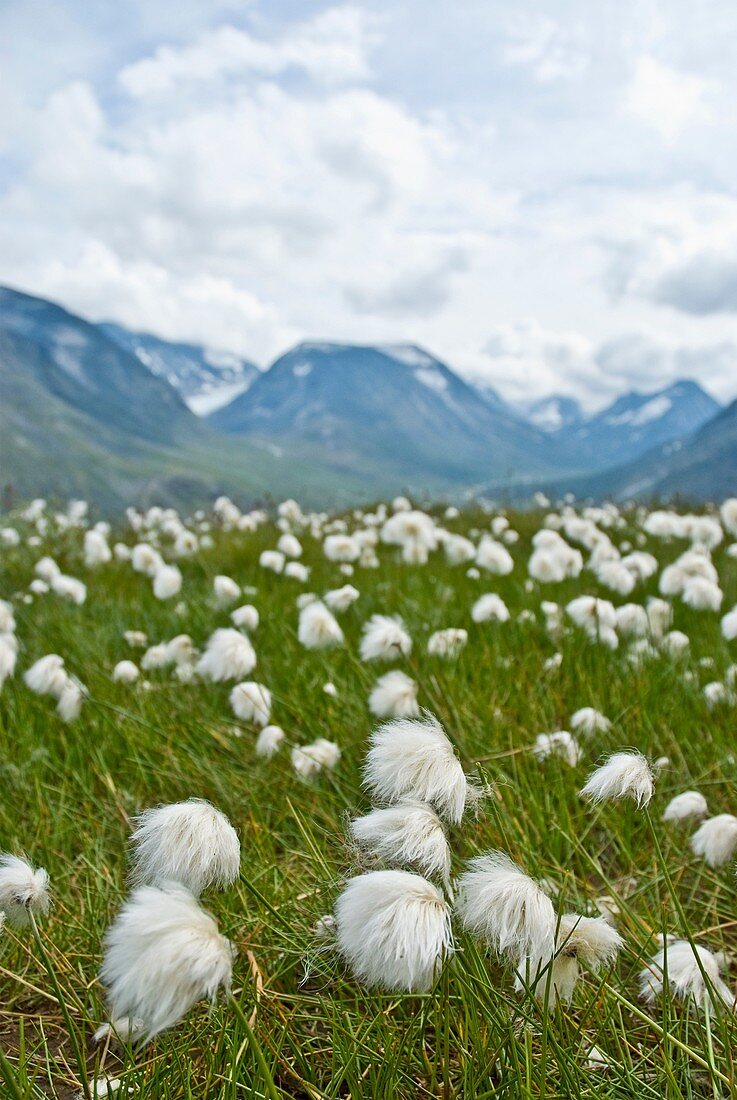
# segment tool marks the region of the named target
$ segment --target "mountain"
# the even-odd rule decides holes
[[[94,325],[46,300],[6,288],[0,288],[0,329],[31,342],[43,353],[32,357],[34,379],[49,393],[70,407],[104,424],[110,431],[119,430],[139,439],[169,444],[198,435],[201,425],[171,386],[153,375],[134,357],[125,352]]]
[[[582,425],[584,421],[584,415],[580,405],[574,398],[558,395],[553,395],[524,404],[523,409],[524,414],[529,421],[541,430],[547,432],[554,432],[576,428]]]
[[[737,400],[721,411],[690,437],[657,447],[636,461],[566,486],[582,497],[607,498],[619,501],[635,499],[668,501],[678,499],[688,502],[717,501],[737,494]]]
[[[154,375],[164,379],[177,390],[192,411],[199,416],[205,416],[245,392],[259,374],[259,369],[253,362],[231,353],[215,351],[200,345],[167,341],[146,333],[134,332],[112,322],[99,324],[99,329],[121,347],[133,355]]]
[[[59,502],[74,496],[84,497],[110,514],[119,514],[125,505],[172,504],[184,508],[205,503],[221,493],[230,493],[244,505],[275,495],[299,495],[306,506],[339,505],[370,497],[377,489],[362,473],[321,462],[319,455],[305,447],[292,459],[273,446],[220,435],[192,413],[166,380],[156,376],[94,325],[43,299],[0,287],[0,485],[17,500],[39,495]]]
[[[432,487],[539,473],[554,468],[554,451],[547,436],[502,407],[495,407],[439,360],[414,345],[372,347],[327,343],[303,343],[286,353],[254,381],[248,391],[209,416],[209,422],[222,431],[292,447],[295,443],[317,445],[323,457],[337,460],[351,468],[411,479],[416,483]]]
[[[562,438],[578,452],[579,467],[591,470],[602,470],[632,461],[655,447],[691,435],[719,412],[721,406],[694,381],[680,381],[654,393],[630,392],[620,397],[602,411],[581,423],[554,433],[554,438]]]

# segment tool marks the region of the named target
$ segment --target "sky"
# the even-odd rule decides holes
[[[722,401],[737,397],[737,63],[737,7],[732,0],[504,0],[392,0],[344,4],[289,0],[3,0],[0,4],[0,282],[51,298],[94,320],[111,319],[138,330],[240,353],[263,365],[301,339],[421,344],[464,375],[519,401],[561,392],[595,409],[627,389],[654,390],[677,378],[693,377]]]

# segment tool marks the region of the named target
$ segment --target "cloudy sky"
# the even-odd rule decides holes
[[[5,0],[0,6],[0,281],[54,298],[89,317],[240,352],[263,364],[301,338],[421,343],[467,376],[486,380],[512,399],[558,392],[575,395],[593,408],[627,388],[653,389],[677,377],[693,376],[722,400],[737,396],[737,64],[737,7],[732,0],[431,0],[388,0],[343,4],[278,0]]]

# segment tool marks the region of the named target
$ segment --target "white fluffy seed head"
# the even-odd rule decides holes
[[[298,632],[298,639],[303,646],[308,649],[322,649],[342,645],[344,641],[343,631],[331,611],[320,600],[315,600],[302,608],[299,615]]]
[[[711,867],[719,867],[730,861],[737,850],[737,817],[724,812],[706,820],[693,835],[690,842],[694,854],[701,856]]]
[[[260,732],[256,742],[256,754],[269,760],[278,750],[285,737],[284,731],[279,726],[273,725],[266,725]]]
[[[488,622],[507,622],[510,618],[510,613],[507,606],[499,595],[492,593],[488,593],[478,598],[472,608],[471,616],[473,621],[477,623]]]
[[[30,921],[29,913],[43,915],[47,913],[51,904],[48,873],[42,868],[34,869],[26,859],[3,852],[0,856],[0,912],[4,912],[8,923],[17,927],[27,926]]]
[[[246,604],[234,610],[229,616],[235,627],[247,631],[255,631],[259,625],[259,614],[254,605]]]
[[[240,866],[240,845],[237,834],[225,815],[205,800],[192,799],[147,810],[135,819],[136,827],[131,837],[132,853],[132,877],[135,884],[158,885],[167,881],[178,882],[197,897],[205,889],[213,885],[223,889],[238,877]]]
[[[665,943],[640,974],[640,997],[651,1004],[664,993],[666,982],[672,995],[683,1000],[692,999],[705,1008],[710,1001],[734,1009],[735,995],[721,979],[719,958],[705,947],[685,940],[676,940]]]
[[[493,851],[472,860],[460,879],[456,907],[457,912],[464,927],[470,932],[480,937],[496,952],[508,954],[516,962],[521,959],[543,959],[552,956],[555,928],[555,915],[552,902],[540,885],[523,872],[506,854],[500,851]]]
[[[200,1000],[214,1001],[220,989],[230,990],[233,950],[229,941],[219,933],[215,919],[201,908],[192,894],[177,883],[159,886],[142,886],[136,889],[121,910],[106,936],[101,978],[107,989],[112,1026],[119,1032],[121,1027],[131,1038],[148,1041],[175,1024]]]
[[[372,733],[364,771],[364,785],[380,801],[391,803],[407,798],[414,799],[432,804],[442,816],[455,823],[461,821],[469,793],[469,784],[449,739],[435,717],[427,713],[420,719],[396,719],[380,726]]]
[[[254,681],[247,681],[235,685],[230,694],[230,701],[234,714],[240,719],[263,727],[268,724],[271,711],[271,693],[265,686]]]
[[[694,818],[704,818],[709,811],[705,797],[698,791],[687,791],[673,797],[668,804],[662,816],[662,820],[668,822],[682,822]]]
[[[400,618],[383,615],[373,615],[364,626],[360,646],[360,656],[362,661],[382,660],[386,661],[395,660],[409,655],[412,648],[412,640]]]
[[[583,707],[574,712],[570,720],[570,725],[572,730],[584,736],[592,736],[597,733],[608,731],[611,727],[611,721],[604,715],[593,707]]]
[[[58,699],[63,689],[67,679],[67,674],[64,668],[64,661],[62,657],[56,654],[49,654],[37,660],[24,674],[23,678],[26,685],[31,691],[37,694],[49,694]]]
[[[606,762],[592,773],[580,794],[595,802],[612,799],[632,798],[639,806],[646,805],[651,799],[653,792],[653,776],[648,761],[642,754],[634,752],[619,752],[610,756]]]
[[[558,731],[551,733],[545,733],[538,735],[532,750],[539,760],[543,760],[551,756],[558,756],[571,766],[575,766],[580,761],[581,751],[575,738],[567,731]]]
[[[177,566],[173,565],[162,565],[157,569],[153,579],[153,593],[156,599],[163,601],[170,599],[179,594],[181,590],[183,578],[181,572]]]
[[[337,744],[323,738],[319,738],[310,744],[294,747],[291,756],[293,767],[303,778],[311,779],[317,775],[324,769],[332,770],[340,759],[341,751]]]
[[[369,699],[369,708],[374,715],[380,718],[413,718],[418,717],[420,712],[417,700],[418,686],[416,682],[400,670],[391,670],[379,678],[371,692]]]
[[[541,973],[534,986],[535,996],[550,1006],[557,998],[566,1004],[571,1001],[582,966],[596,973],[602,966],[612,964],[623,943],[622,938],[613,926],[602,917],[591,918],[572,913],[561,915],[558,925],[553,959],[539,959]]]
[[[198,673],[204,678],[216,682],[239,679],[249,675],[256,666],[257,660],[255,651],[249,639],[235,628],[220,628],[215,631],[208,640],[205,650],[196,667]]]
[[[406,800],[386,808],[380,808],[351,821],[350,832],[353,840],[362,848],[390,863],[401,866],[413,866],[425,876],[440,875],[445,882],[449,881],[451,853],[444,827],[436,812],[428,804],[414,800]]]
[[[113,681],[126,684],[130,684],[136,681],[140,675],[139,670],[135,663],[129,660],[122,660],[116,664],[113,670],[112,677]]]
[[[439,890],[424,878],[406,871],[386,870],[373,872],[350,879],[336,902],[335,911],[337,940],[341,954],[359,981],[392,991],[423,992],[431,988],[446,958],[454,952],[449,907]]]

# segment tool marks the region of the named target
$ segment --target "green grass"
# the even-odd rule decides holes
[[[74,1098],[101,1058],[89,1040],[106,1013],[97,977],[103,933],[126,896],[127,844],[132,816],[144,807],[193,796],[209,799],[230,817],[242,838],[241,880],[224,894],[208,893],[203,901],[238,948],[233,1002],[195,1008],[180,1025],[141,1051],[108,1051],[105,1069],[148,1100],[260,1097],[553,1097],[640,1098],[722,1097],[734,1094],[735,1021],[665,1000],[652,1009],[637,1001],[637,975],[664,930],[698,940],[713,949],[737,953],[737,889],[732,866],[715,872],[691,855],[686,831],[659,822],[671,796],[694,786],[706,795],[711,813],[737,812],[735,710],[707,710],[700,693],[704,682],[722,677],[733,658],[714,614],[693,612],[676,601],[674,625],[692,638],[687,661],[660,660],[637,668],[572,631],[560,641],[561,669],[546,675],[542,663],[556,651],[538,612],[541,598],[566,602],[582,592],[611,596],[586,571],[579,580],[527,591],[525,565],[540,515],[512,516],[521,536],[511,576],[473,579],[435,553],[426,567],[404,566],[391,548],[380,548],[381,569],[355,571],[361,598],[340,618],[348,643],[328,653],[306,652],[296,641],[296,596],[306,588],[319,593],[346,582],[309,534],[302,536],[311,577],[307,587],[258,568],[258,553],[277,542],[271,523],[256,534],[216,533],[214,548],[183,561],[185,613],[153,600],[149,581],[118,562],[88,572],[82,565],[79,533],[70,532],[41,547],[2,550],[0,596],[14,601],[21,649],[16,677],[0,692],[0,849],[21,852],[49,871],[56,906],[40,928],[43,950],[30,934],[5,929],[0,943],[0,1096]],[[457,954],[428,995],[390,995],[361,988],[311,932],[318,918],[330,911],[344,878],[360,868],[345,841],[347,816],[368,809],[360,772],[373,720],[366,705],[369,689],[386,666],[362,666],[357,657],[361,625],[373,611],[402,614],[415,641],[412,657],[399,665],[420,682],[420,702],[439,716],[469,773],[494,787],[478,813],[450,831],[457,874],[468,857],[498,847],[559,890],[559,910],[595,913],[595,898],[615,898],[625,947],[613,969],[581,982],[573,1004],[546,1016],[532,999],[514,993],[512,975],[460,931]],[[212,577],[218,572],[254,586],[262,623],[253,637],[259,662],[254,676],[273,690],[272,719],[287,731],[288,743],[271,762],[255,757],[255,731],[232,720],[228,685],[181,684],[165,672],[149,673],[150,689],[113,684],[110,669],[130,652],[122,637],[125,629],[143,629],[152,643],[187,631],[199,645],[229,616],[211,603]],[[591,810],[577,794],[590,770],[608,751],[630,746],[672,763],[659,777],[649,816],[627,802]],[[29,694],[20,674],[32,661],[58,651],[91,692],[80,719],[67,727],[55,717],[52,701]],[[612,730],[585,743],[582,762],[572,769],[554,758],[541,765],[528,750],[537,733],[566,727],[572,711],[594,704],[613,720]],[[35,560],[46,551],[89,584],[88,600],[80,609],[50,595],[22,603]],[[288,747],[321,736],[339,742],[343,754],[336,770],[306,784],[292,771]],[[515,615],[529,607],[535,623],[472,624],[471,603],[485,591],[498,591]],[[469,644],[455,661],[427,657],[428,634],[444,626],[467,626]],[[737,562],[720,549],[714,553],[728,609],[737,601]],[[606,1072],[585,1068],[592,1043],[612,1061]],[[470,514],[447,525],[458,532],[488,525],[488,518]],[[651,544],[663,564],[686,547]],[[657,590],[654,579],[631,597],[640,601]],[[321,691],[328,679],[338,687],[337,699]]]

